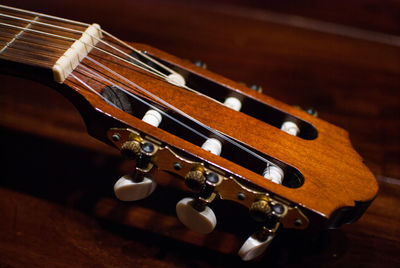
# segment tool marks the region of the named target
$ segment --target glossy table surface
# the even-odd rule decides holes
[[[221,1],[217,4],[191,1],[97,1],[96,5],[85,1],[62,1],[51,1],[2,1],[6,4],[87,22],[98,22],[103,28],[124,40],[145,43],[185,59],[205,61],[210,70],[235,80],[263,85],[264,93],[289,104],[316,108],[321,118],[348,130],[353,145],[379,180],[380,193],[360,221],[337,230],[305,233],[283,230],[260,261],[248,263],[241,262],[235,253],[249,230],[241,230],[234,220],[248,215],[220,203],[215,209],[219,222],[215,232],[207,236],[198,235],[185,229],[174,216],[175,203],[186,194],[174,186],[174,181],[167,178],[149,199],[135,203],[124,204],[113,198],[112,185],[118,177],[132,167],[121,159],[118,152],[88,136],[82,119],[74,107],[57,92],[31,81],[0,75],[0,114],[2,165],[0,183],[0,267],[231,267],[235,265],[293,267],[400,267],[400,36],[400,4],[395,1],[338,1],[334,3],[327,1],[268,1],[262,4],[257,1]]]

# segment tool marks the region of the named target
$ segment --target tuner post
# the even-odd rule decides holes
[[[216,195],[214,192],[217,185],[221,182],[221,178],[217,173],[208,170],[203,166],[198,166],[186,174],[185,178],[185,182],[188,187],[194,190],[198,191],[196,198],[184,198],[177,203],[176,207],[176,211],[178,218],[185,226],[194,231],[204,234],[212,232],[216,225],[216,217],[212,209],[207,206],[214,199]]]
[[[157,150],[155,145],[151,142],[143,141],[140,145],[140,152],[137,160],[136,169],[140,169],[142,171],[146,173],[150,170],[150,166],[152,157],[155,155]]]
[[[142,141],[139,146],[140,147],[140,151],[137,158],[136,163],[136,167],[133,176],[134,182],[138,182],[142,181],[145,176],[151,171],[154,165],[152,163],[152,157],[156,154],[157,150],[157,148],[153,143],[146,141]]]
[[[282,218],[284,218],[288,212],[287,206],[273,199],[266,195],[262,195],[257,198],[251,205],[249,209],[250,214],[253,219],[258,222],[262,222],[263,226],[261,229],[251,235],[244,243],[240,249],[238,253],[242,260],[247,261],[252,260],[263,254],[266,250],[273,239],[281,223]]]
[[[150,173],[154,167],[153,158],[158,151],[159,147],[152,142],[144,139],[137,132],[131,131],[125,132],[118,129],[111,129],[109,136],[116,146],[118,146],[124,158],[136,161],[136,166],[133,174],[123,176],[114,184],[114,192],[117,198],[122,201],[134,201],[143,199],[149,196],[156,188],[156,184],[153,180]]]

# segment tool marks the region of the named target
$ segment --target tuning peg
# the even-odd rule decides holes
[[[300,130],[297,124],[291,121],[286,121],[282,124],[281,129],[281,130],[291,135],[296,136],[297,136],[300,131]]]
[[[222,143],[218,140],[214,138],[209,138],[203,143],[202,147],[203,149],[212,153],[216,155],[220,155],[222,150]]]
[[[147,197],[154,191],[156,187],[156,183],[152,179],[145,177],[140,181],[135,182],[132,177],[128,175],[124,175],[115,183],[114,188],[114,192],[117,198],[122,201],[135,201],[143,199]]]
[[[275,183],[280,184],[282,184],[284,176],[284,172],[280,167],[270,164],[272,165],[267,166],[263,172],[263,177],[270,180]]]
[[[162,116],[158,111],[151,109],[149,109],[145,114],[141,120],[155,127],[158,127],[160,124],[162,120]]]
[[[224,104],[226,106],[229,108],[234,109],[232,110],[240,111],[241,107],[242,107],[242,103],[241,102],[238,98],[234,97],[229,97],[225,99]]]
[[[191,198],[184,198],[178,202],[176,206],[176,211],[178,219],[182,222],[185,226],[194,231],[202,234],[206,234],[212,232],[216,225],[216,217],[213,211],[206,205],[202,204],[198,205],[198,200]]]
[[[177,203],[176,208],[176,212],[179,219],[184,225],[196,232],[204,234],[210,233],[216,227],[216,218],[214,212],[207,205],[208,202],[213,199],[212,196],[215,185],[217,185],[220,180],[219,175],[214,172],[204,172],[200,167],[199,169],[190,171],[185,177],[185,182],[188,187],[194,190],[198,191],[198,198],[184,198]]]
[[[149,196],[155,189],[157,184],[152,179],[141,173],[140,168],[146,167],[149,163],[151,154],[155,151],[154,145],[148,142],[142,143],[135,140],[131,140],[124,143],[121,148],[121,152],[127,159],[137,159],[137,167],[139,168],[139,173],[135,173],[135,179],[129,175],[122,176],[114,185],[114,192],[117,198],[122,201],[134,201],[143,199]],[[158,127],[162,120],[162,116],[157,110],[149,109],[142,118],[143,121],[155,127]],[[135,172],[138,172],[137,168],[136,170]]]
[[[171,74],[167,76],[167,81],[175,85],[180,86],[185,86],[186,82],[183,76],[175,72],[176,73],[171,73]]]
[[[123,201],[134,201],[143,199],[150,195],[154,191],[156,187],[156,183],[152,179],[148,177],[147,173],[152,167],[150,162],[152,154],[153,156],[157,150],[152,143],[146,141],[141,143],[135,140],[131,140],[126,142],[122,145],[121,152],[126,156],[131,159],[137,159],[135,172],[133,176],[127,175],[122,176],[114,185],[114,192],[117,198]]]
[[[242,260],[247,261],[253,260],[264,253],[272,241],[275,235],[275,233],[270,233],[262,238],[258,237],[258,233],[255,233],[246,240],[238,252],[238,254],[241,258]]]
[[[238,253],[241,258],[245,261],[252,260],[264,253],[267,248],[272,241],[280,225],[280,220],[282,216],[286,213],[287,209],[281,204],[274,202],[269,202],[267,196],[261,196],[258,200],[254,201],[249,210],[251,216],[255,221],[259,222],[263,222],[264,225],[262,229],[251,235],[244,243],[240,249]]]

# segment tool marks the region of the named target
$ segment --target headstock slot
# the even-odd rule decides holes
[[[191,88],[222,103],[228,97],[234,97],[238,99],[242,102],[242,107],[241,112],[264,122],[279,129],[284,121],[291,121],[298,125],[300,131],[297,137],[307,140],[312,140],[317,138],[318,132],[314,126],[308,122],[284,111],[261,102],[253,97],[219,83],[195,73],[192,71],[181,67],[172,63],[159,58],[148,53],[145,53],[148,55],[175,71],[184,77],[186,81],[186,85]],[[160,71],[161,72],[165,72],[165,70],[154,65],[148,60],[142,56],[132,51],[131,55]]]
[[[114,106],[127,113],[126,107],[135,107],[133,108],[129,108],[129,114],[138,118],[142,118],[151,107],[129,95],[121,91],[116,87],[105,87],[102,91],[102,96],[114,96],[107,100],[113,103]],[[265,169],[266,163],[246,152],[240,150],[232,144],[227,142],[222,142],[224,150],[222,152],[221,157],[246,168],[257,174],[262,174],[263,170]],[[245,144],[236,140],[239,144],[256,153],[284,170],[285,176],[282,185],[291,188],[299,188],[304,182],[304,178],[300,171],[293,167],[285,163],[253,149]],[[164,116],[159,128],[173,135],[183,139],[197,146],[201,147],[205,140],[203,138],[169,118]],[[199,126],[192,121],[177,113],[168,109],[157,103],[141,96],[147,102],[154,107],[156,107],[165,113],[207,137],[213,137],[213,134],[207,130]],[[113,91],[113,95],[109,93]]]

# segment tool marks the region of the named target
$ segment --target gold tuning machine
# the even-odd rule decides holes
[[[207,209],[207,216],[204,216],[209,227],[200,232],[212,230],[215,225],[214,220],[215,216],[208,216],[214,214],[208,206],[216,197],[226,200],[230,200],[240,204],[248,208],[251,217],[256,221],[265,223],[270,230],[276,221],[286,228],[303,229],[307,227],[309,222],[307,218],[297,206],[286,200],[265,191],[240,183],[244,179],[202,161],[189,159],[179,154],[179,149],[173,149],[151,137],[145,135],[141,135],[134,130],[125,128],[115,128],[110,130],[107,134],[110,141],[126,155],[134,155],[137,162],[137,168],[136,173],[141,175],[133,179],[134,183],[140,182],[141,177],[149,179],[152,181],[150,177],[151,170],[155,167],[159,170],[174,174],[183,179],[186,185],[196,193],[196,198],[187,199],[179,205],[184,210],[190,206],[193,210],[189,209],[182,214],[188,213],[194,217]],[[192,221],[185,223],[184,217],[180,217],[184,224],[190,227]],[[156,184],[153,181],[151,187]]]
[[[249,210],[251,217],[256,221],[261,222],[266,221],[271,211],[271,208],[267,200],[263,198],[253,202]]]
[[[136,140],[131,140],[123,143],[121,149],[121,154],[127,159],[133,160],[137,158],[137,157],[140,153],[141,149],[140,144],[140,142]]]
[[[198,167],[198,168],[188,172],[185,177],[185,184],[190,188],[194,190],[200,190],[205,183],[206,181],[206,179],[204,175],[204,168],[202,168]]]

